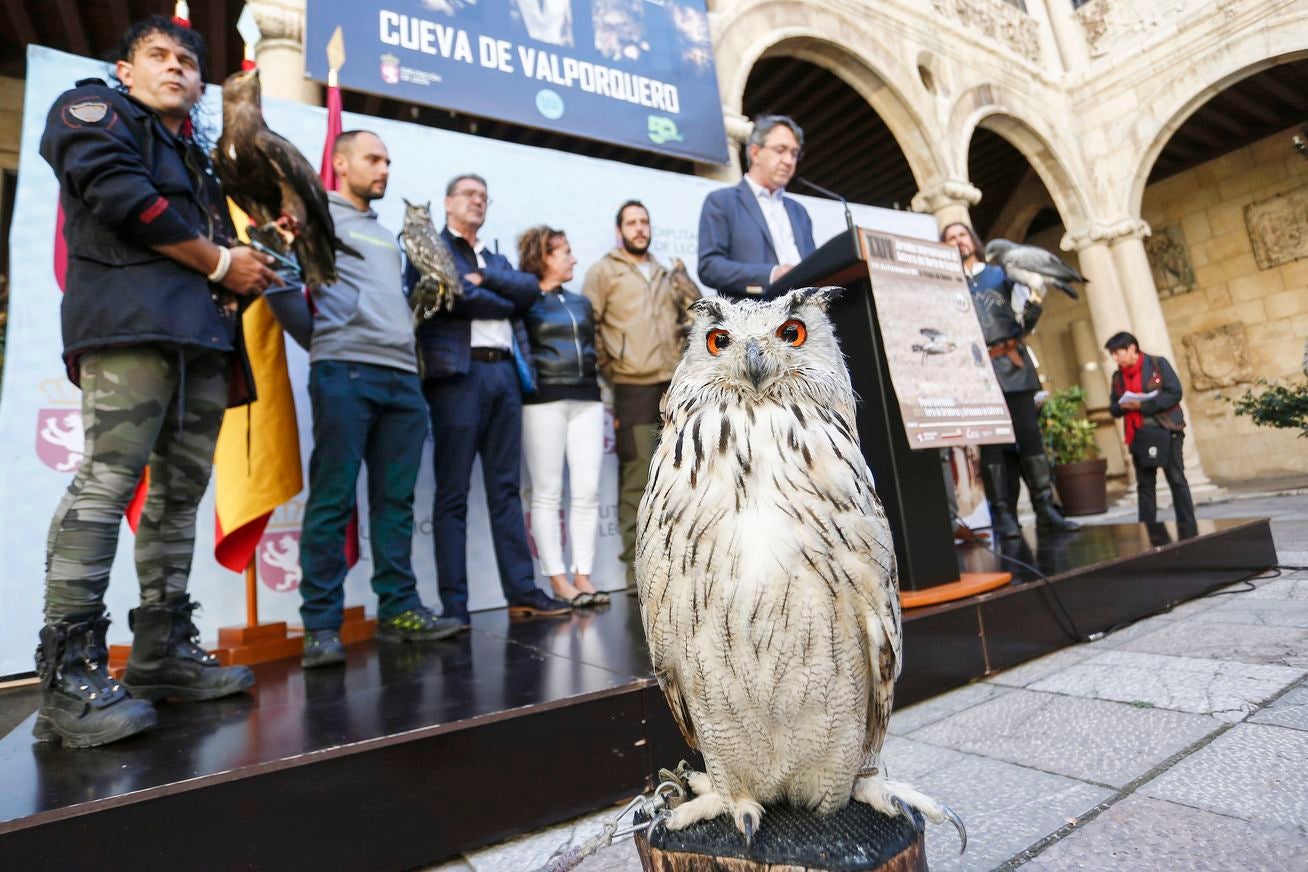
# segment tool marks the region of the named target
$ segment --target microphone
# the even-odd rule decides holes
[[[846,220],[849,231],[853,234],[855,231],[855,223],[848,202],[845,197],[833,191],[815,183],[802,176],[796,176],[797,180],[809,188],[838,201],[843,205]]]

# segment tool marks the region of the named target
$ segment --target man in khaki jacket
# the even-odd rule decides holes
[[[593,305],[596,327],[596,346],[600,375],[612,386],[617,448],[620,464],[619,523],[623,541],[622,560],[627,563],[628,591],[635,592],[631,566],[634,557],[637,514],[660,425],[660,405],[682,353],[685,331],[690,319],[686,308],[702,295],[678,260],[669,271],[648,252],[652,234],[648,210],[637,200],[629,200],[621,206],[615,218],[620,244],[587,271],[583,292]]]

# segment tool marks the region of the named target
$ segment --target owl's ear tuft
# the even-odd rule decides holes
[[[423,205],[424,210],[430,212],[431,206],[431,200],[428,200],[424,206]]]
[[[725,315],[722,301],[712,297],[704,297],[690,304],[688,308],[692,313],[706,317],[713,324],[721,323],[724,319]]]
[[[401,197],[407,209],[408,208],[412,208],[413,204],[405,198]]]
[[[829,310],[830,306],[839,300],[845,292],[844,288],[836,286],[825,286],[796,289],[786,295],[788,314],[794,314],[803,306],[807,304],[817,305],[824,313]]]

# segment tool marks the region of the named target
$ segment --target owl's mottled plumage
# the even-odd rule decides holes
[[[430,202],[422,205],[414,204],[405,199],[405,215],[400,237],[407,257],[419,272],[420,279],[409,295],[413,307],[415,324],[420,324],[442,310],[452,309],[455,298],[463,293],[462,283],[451,253],[434,226],[430,210]]]
[[[853,796],[893,816],[905,802],[938,821],[953,813],[905,785],[887,782],[876,764],[891,711],[893,684],[900,670],[900,610],[892,537],[858,441],[852,384],[826,309],[837,289],[805,289],[771,301],[737,303],[707,297],[693,305],[688,347],[667,393],[663,429],[639,512],[636,564],[642,614],[656,676],[686,740],[705,755],[706,772],[690,778],[696,798],[676,808],[670,824],[675,830],[728,811],[748,839],[761,818],[761,803],[787,802],[825,814],[841,809]]]

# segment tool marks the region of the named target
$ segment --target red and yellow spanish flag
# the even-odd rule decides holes
[[[298,495],[303,486],[299,436],[295,405],[287,366],[283,332],[263,298],[257,299],[245,310],[242,323],[244,339],[259,398],[248,406],[229,409],[222,424],[214,457],[215,511],[215,559],[231,571],[244,571],[254,556],[264,530],[274,509]],[[228,201],[241,241],[247,241],[248,216]]]

